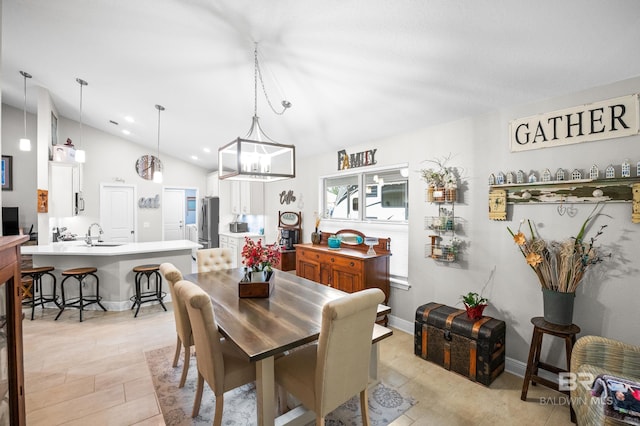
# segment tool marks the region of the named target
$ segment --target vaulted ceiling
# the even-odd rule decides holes
[[[254,42],[258,42],[260,64],[268,98],[279,113],[282,99],[291,102],[292,108],[277,116],[268,106],[260,83],[257,97],[259,118],[265,132],[277,142],[295,144],[299,158],[487,112],[500,108],[536,101],[640,75],[640,2],[633,0],[357,0],[217,0],[3,0],[2,5],[2,102],[22,109],[23,85],[20,69],[34,75],[28,82],[29,110],[35,112],[35,85],[47,88],[61,116],[79,120],[79,77],[90,83],[83,91],[83,123],[155,150],[157,139],[157,103],[167,108],[162,114],[161,151],[213,171],[217,166],[217,148],[248,132],[254,107]]]

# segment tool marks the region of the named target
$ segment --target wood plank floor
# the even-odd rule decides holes
[[[28,425],[164,425],[144,356],[144,351],[176,344],[173,312],[164,312],[159,306],[145,304],[136,319],[131,311],[119,312],[86,311],[84,323],[79,323],[77,310],[66,310],[58,321],[54,321],[57,309],[37,310],[35,320],[24,319],[25,388]],[[392,424],[396,426],[413,425],[569,425],[569,410],[562,403],[562,395],[541,386],[530,387],[528,402],[520,401],[522,379],[505,372],[488,388],[420,359],[413,354],[413,336],[397,330],[392,337],[382,342],[380,372],[382,381],[396,388],[404,395],[415,399],[416,404]]]

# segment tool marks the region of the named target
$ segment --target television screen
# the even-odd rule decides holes
[[[13,235],[19,235],[19,230],[18,207],[2,207],[2,232],[4,236]]]

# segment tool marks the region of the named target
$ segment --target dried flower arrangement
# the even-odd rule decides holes
[[[596,213],[598,204],[584,222],[577,235],[560,242],[554,241],[547,241],[541,238],[531,221],[527,220],[530,233],[529,239],[519,230],[525,220],[522,220],[516,234],[508,227],[506,227],[525,258],[527,263],[537,275],[542,288],[559,292],[574,293],[582,280],[585,273],[591,265],[597,264],[603,260],[595,246],[596,241],[607,225],[602,225],[595,236],[585,241],[585,233],[590,222],[601,213]]]

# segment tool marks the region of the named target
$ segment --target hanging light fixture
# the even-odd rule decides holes
[[[19,144],[19,149],[22,151],[31,151],[31,141],[27,137],[27,129],[26,106],[26,94],[27,96],[26,82],[28,78],[32,78],[32,75],[24,71],[20,71],[20,73],[24,78],[24,104],[23,108],[24,122],[24,137],[20,139]]]
[[[254,112],[250,129],[244,138],[240,137],[218,150],[219,179],[265,181],[276,181],[295,177],[295,146],[281,144],[276,142],[267,136],[260,126],[257,111],[257,87],[259,78],[268,104],[275,113],[281,115],[292,105],[287,100],[282,101],[283,110],[279,112],[274,109],[267,95],[259,66],[257,44],[255,42],[254,57]]]
[[[163,183],[162,168],[162,164],[159,157],[160,137],[160,117],[161,111],[164,111],[165,109],[162,105],[155,105],[155,107],[158,111],[158,134],[157,151],[157,155],[153,162],[153,182],[158,183]]]
[[[76,162],[80,163],[84,163],[86,160],[86,152],[82,149],[83,145],[83,126],[82,122],[83,100],[83,86],[87,86],[89,84],[84,80],[76,77],[76,81],[80,86],[80,101],[79,114],[80,136],[80,142],[75,152],[75,158]]]

